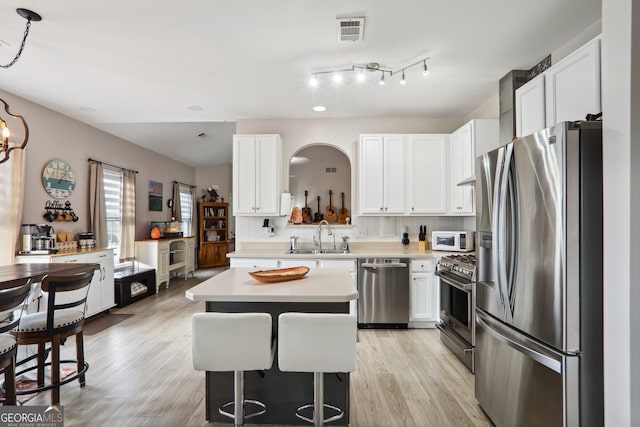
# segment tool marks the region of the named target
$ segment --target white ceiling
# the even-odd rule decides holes
[[[23,56],[11,69],[0,69],[0,88],[196,167],[231,161],[230,142],[236,120],[246,118],[354,117],[423,115],[436,118],[464,117],[497,92],[499,79],[511,69],[528,69],[601,17],[601,0],[395,0],[327,0],[314,2],[302,0],[227,0],[207,1],[127,0],[94,1],[78,0],[52,1],[3,0],[0,6],[0,38],[11,45],[0,47],[0,63],[7,63],[17,50],[26,22],[14,12],[17,7],[29,8],[41,14],[44,20],[33,23]],[[312,90],[307,83],[311,72],[373,62],[395,69],[428,55],[430,75],[424,79],[419,66],[407,71],[408,85],[399,85],[397,76],[388,78],[385,86],[378,85],[379,74],[362,85],[346,81],[338,89],[327,80]],[[336,35],[336,16],[365,16],[364,42],[358,43],[338,43]],[[312,111],[312,106],[321,102],[328,108],[323,114]],[[188,108],[195,105],[203,108],[199,112]],[[196,137],[204,131],[206,138]]]

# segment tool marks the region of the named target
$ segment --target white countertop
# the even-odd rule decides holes
[[[351,275],[347,269],[311,269],[303,279],[274,283],[262,283],[253,279],[248,273],[257,270],[249,268],[231,268],[213,277],[186,291],[185,295],[187,299],[194,301],[241,302],[347,302],[358,298],[358,294]]]
[[[406,246],[399,243],[369,242],[354,242],[350,244],[351,253],[345,254],[286,254],[289,247],[287,243],[260,244],[258,243],[243,244],[243,248],[227,254],[227,258],[261,258],[294,259],[326,259],[330,258],[345,259],[368,258],[379,258],[398,257],[414,259],[439,259],[445,255],[451,254],[451,252],[425,250],[423,251],[419,250],[417,242],[413,242]]]

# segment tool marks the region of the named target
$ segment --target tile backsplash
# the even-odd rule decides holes
[[[418,240],[418,230],[420,225],[426,225],[429,237],[432,230],[440,230],[450,231],[465,230],[475,230],[475,217],[454,217],[450,216],[436,217],[401,217],[355,217],[353,225],[346,225],[332,224],[331,228],[339,246],[342,236],[349,236],[351,242],[364,242],[368,241],[389,242],[400,241],[405,227],[409,235],[409,239],[413,242]],[[299,244],[303,246],[312,245],[313,237],[318,229],[317,225],[287,225],[288,217],[268,217],[270,226],[273,227],[273,234],[267,236],[263,227],[266,217],[235,217],[236,225],[236,249],[242,249],[242,242],[288,242],[290,236],[299,236]],[[323,226],[323,242],[331,242],[332,236],[327,235],[326,226]]]

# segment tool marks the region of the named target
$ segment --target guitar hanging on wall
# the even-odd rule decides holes
[[[338,223],[343,224],[347,224],[347,219],[349,215],[349,210],[345,208],[344,202],[345,198],[345,194],[343,191],[341,194],[341,207],[338,211]]]
[[[318,194],[317,198],[317,202],[318,210],[314,218],[314,222],[319,222],[323,220],[324,219],[322,214],[320,212],[320,197]]]
[[[329,190],[329,205],[326,206],[325,211],[324,218],[329,222],[333,222],[337,221],[338,218],[337,213],[337,209],[332,204],[332,190]]]
[[[312,219],[311,210],[308,206],[307,200],[308,192],[306,189],[304,193],[305,197],[305,206],[302,210],[302,223],[308,224],[312,223]]]

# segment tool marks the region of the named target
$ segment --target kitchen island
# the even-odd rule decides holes
[[[186,291],[186,298],[193,301],[204,301],[206,312],[266,312],[272,315],[272,330],[277,343],[278,314],[285,312],[310,312],[349,313],[349,301],[357,299],[358,294],[348,269],[312,269],[303,279],[269,284],[261,283],[251,278],[248,273],[256,270],[248,268],[231,268]],[[249,372],[245,374],[245,398],[259,400],[267,405],[266,413],[251,419],[251,424],[300,424],[300,420],[294,415],[299,406],[313,402],[313,373],[282,372],[278,369],[276,356],[271,369],[263,373]],[[222,404],[233,400],[233,372],[206,372],[206,419],[211,422],[229,422],[229,419],[219,414],[218,409]],[[349,424],[349,374],[325,374],[325,402],[343,408],[345,416],[335,424]]]

